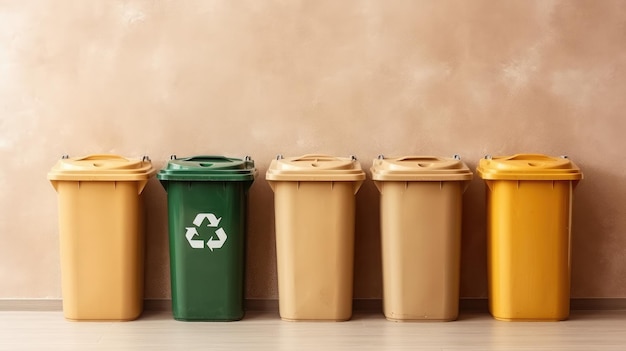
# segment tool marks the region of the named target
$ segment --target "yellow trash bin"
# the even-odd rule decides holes
[[[134,320],[141,314],[143,306],[144,266],[144,213],[140,195],[154,170],[149,159],[136,160],[114,155],[91,155],[86,157],[61,159],[47,175],[58,194],[60,247],[63,305],[64,317],[71,320]]]
[[[321,155],[306,155],[299,157],[285,158],[279,157],[270,164],[266,177],[275,195],[275,215],[277,262],[280,316],[284,320],[323,320],[342,321],[350,319],[352,312],[355,209],[355,195],[366,176],[356,158],[343,158]]]
[[[386,319],[394,321],[430,320],[451,321],[458,317],[460,266],[462,196],[472,177],[472,173],[459,157],[451,158],[424,156],[408,156],[397,158],[385,158],[380,156],[373,163],[371,170],[372,177],[381,194],[380,203],[383,280],[383,309]]]
[[[489,306],[491,314],[498,320],[563,320],[569,317],[570,285],[570,237],[572,198],[573,190],[583,176],[579,168],[566,157],[553,157],[537,154],[518,154],[506,157],[488,157],[481,159],[476,172],[486,181]]]

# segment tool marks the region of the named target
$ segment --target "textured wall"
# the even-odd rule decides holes
[[[63,152],[75,156],[96,152],[117,153],[128,156],[150,155],[159,169],[171,155],[220,154],[231,156],[252,155],[260,171],[250,195],[247,297],[277,298],[272,193],[263,176],[270,161],[276,154],[295,155],[312,152],[358,156],[367,170],[377,154],[461,154],[473,170],[481,156],[527,152],[569,155],[583,169],[586,178],[576,190],[572,236],[572,296],[577,297],[626,297],[626,165],[623,161],[626,100],[626,8],[623,1],[375,1],[255,1],[165,1],[0,1],[0,195],[0,298],[59,298],[60,293],[56,196],[45,175]],[[369,180],[358,193],[355,297],[374,298],[382,296],[377,191]],[[486,297],[484,185],[476,178],[465,195],[462,270],[462,296]],[[149,211],[147,298],[169,297],[165,192],[154,179],[146,190]]]

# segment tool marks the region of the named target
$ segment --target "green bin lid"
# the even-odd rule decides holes
[[[71,158],[67,156],[63,156],[50,171],[47,176],[50,181],[141,181],[146,180],[156,172],[149,158],[145,156],[141,159],[133,159],[111,154],[93,154],[87,156]]]
[[[376,181],[467,181],[471,180],[473,175],[469,168],[460,159],[460,157],[449,158],[432,156],[407,156],[395,158],[386,158],[380,155],[379,158],[374,160],[371,169],[372,179]]]
[[[266,174],[267,181],[361,181],[365,179],[365,174],[361,168],[360,164],[354,156],[349,158],[315,154],[310,154],[301,156],[284,158],[281,155],[271,162]]]
[[[517,154],[510,156],[492,157],[488,156],[480,160],[477,171],[480,177],[486,180],[579,180],[583,178],[583,175],[578,167],[565,156],[558,157],[554,157],[541,154]]]
[[[244,159],[232,158],[221,156],[196,156],[184,158],[177,158],[173,155],[167,166],[158,172],[157,179],[164,181],[253,181],[256,174],[256,170],[254,166],[254,162],[249,156]]]

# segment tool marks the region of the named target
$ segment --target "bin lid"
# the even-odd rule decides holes
[[[480,160],[477,170],[480,177],[486,180],[580,180],[583,176],[579,168],[565,156],[558,157],[554,157],[541,154],[517,154],[510,156],[492,157],[488,156]]]
[[[254,166],[254,161],[249,157],[242,159],[225,157],[225,156],[202,155],[183,158],[177,158],[173,156],[166,166],[156,175],[159,180],[168,181],[172,180],[177,181],[253,181],[256,174],[256,170]]]
[[[92,154],[85,156],[72,158],[65,156],[55,164],[48,174],[48,179],[52,181],[139,181],[146,180],[156,172],[149,158],[145,156],[141,159],[133,159],[111,154]]]
[[[471,171],[466,164],[462,162],[457,155],[453,158],[430,156],[406,156],[394,158],[387,158],[379,155],[379,158],[374,160],[371,170],[373,180],[378,181],[468,181],[472,179],[473,175]]]
[[[271,162],[266,174],[267,181],[359,181],[365,179],[365,174],[362,169],[360,164],[355,157],[339,157],[317,154],[308,154],[303,156],[283,158],[281,155]]]

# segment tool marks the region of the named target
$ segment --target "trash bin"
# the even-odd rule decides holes
[[[537,154],[518,154],[505,157],[487,157],[481,160],[477,169],[479,175],[486,183],[489,306],[491,314],[498,320],[566,320],[569,315],[570,287],[570,235],[572,196],[573,190],[582,176],[580,169],[566,157],[553,157]]]
[[[380,203],[383,280],[383,309],[386,319],[394,321],[429,320],[449,321],[457,319],[459,296],[462,201],[463,194],[472,178],[472,173],[459,157],[449,158],[426,156],[408,156],[396,158],[386,158],[381,155],[374,161],[371,170],[373,179],[381,194]]]
[[[171,287],[173,317],[177,320],[188,321],[231,321],[243,319],[244,314],[244,294],[245,242],[247,203],[248,191],[255,177],[254,162],[248,157],[241,159],[218,156],[197,156],[186,158],[177,158],[173,156],[166,166],[156,175],[167,192],[168,204]]]
[[[266,177],[275,195],[275,217],[279,304],[280,317],[284,320],[323,320],[342,321],[350,319],[352,310],[355,207],[355,196],[365,177],[357,158],[345,158],[322,155],[305,155],[300,157],[284,158],[280,156],[270,164]]]
[[[144,276],[144,216],[141,194],[150,177],[155,173],[149,158],[129,159],[116,155],[103,154],[76,158],[63,157],[52,169],[47,176],[58,194],[61,273],[62,281],[63,310],[65,318],[72,320],[132,320],[138,318],[143,308]]]

